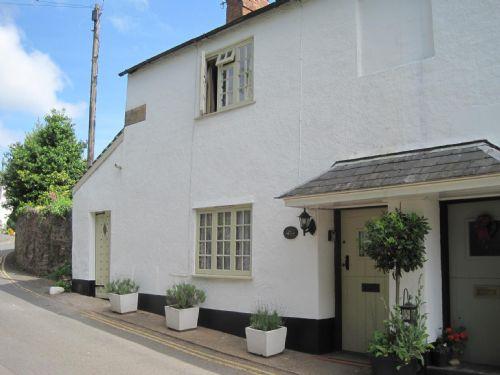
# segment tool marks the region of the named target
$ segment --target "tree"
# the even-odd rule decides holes
[[[15,220],[21,208],[28,206],[45,206],[60,198],[70,199],[72,188],[85,171],[86,165],[82,156],[85,146],[84,142],[78,141],[71,118],[66,115],[64,111],[53,110],[44,117],[43,123],[38,122],[34,130],[27,134],[23,143],[16,143],[10,146],[8,151],[4,156],[4,169],[0,173],[0,184],[5,187],[6,195],[6,206],[12,209],[11,219]]]
[[[400,289],[400,280],[403,272],[410,272],[422,267],[425,260],[425,249],[424,240],[430,229],[426,218],[413,213],[404,213],[400,210],[396,210],[385,214],[381,217],[368,222],[366,225],[366,240],[364,243],[364,249],[367,255],[375,261],[375,267],[387,274],[392,271],[392,275],[396,282],[396,304],[399,305]]]

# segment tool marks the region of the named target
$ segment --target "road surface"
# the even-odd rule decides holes
[[[160,343],[103,326],[67,306],[55,303],[48,297],[40,297],[14,284],[5,273],[0,272],[0,374],[52,374],[194,374],[241,374],[249,372],[194,356],[184,352],[166,347]]]

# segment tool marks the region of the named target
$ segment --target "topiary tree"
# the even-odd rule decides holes
[[[427,219],[414,213],[404,213],[398,209],[394,211],[385,213],[382,217],[367,222],[366,227],[366,240],[363,247],[366,254],[375,261],[375,267],[385,273],[392,272],[392,275],[396,282],[396,304],[399,305],[400,289],[400,280],[403,272],[410,272],[418,269],[422,267],[425,260],[425,249],[424,240],[430,229]]]

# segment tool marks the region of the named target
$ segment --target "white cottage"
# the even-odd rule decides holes
[[[374,270],[373,263],[358,251],[365,221],[395,207],[425,215],[433,228],[426,239],[427,261],[422,271],[403,278],[403,286],[415,293],[420,273],[423,277],[429,332],[434,339],[443,326],[464,324],[470,333],[466,360],[500,365],[500,152],[500,74],[500,7],[497,1],[395,0],[279,0],[269,5],[265,0],[228,1],[228,23],[121,72],[128,77],[125,126],[74,188],[73,231],[73,284],[75,291],[104,298],[103,285],[112,278],[131,277],[140,284],[140,308],[162,314],[165,290],[176,282],[189,281],[206,290],[208,297],[201,310],[199,324],[242,336],[250,314],[260,303],[277,307],[287,319],[289,348],[315,353],[343,350],[365,352],[370,335],[386,316],[380,297],[395,302],[393,279]],[[305,208],[317,224],[314,233],[302,233],[298,217]],[[484,220],[487,236],[477,239],[477,225]]]

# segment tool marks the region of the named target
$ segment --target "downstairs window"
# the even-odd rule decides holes
[[[251,209],[249,206],[239,207],[230,207],[214,209],[200,210],[197,213],[196,265],[195,269],[197,274],[209,274],[235,276],[251,276]]]

